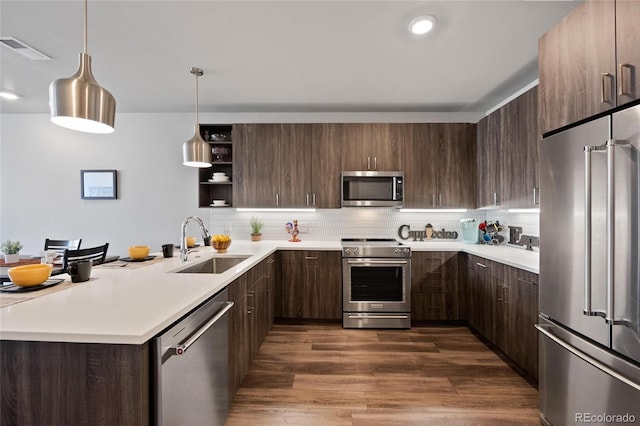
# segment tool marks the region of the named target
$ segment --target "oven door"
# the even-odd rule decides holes
[[[411,295],[410,259],[358,258],[343,258],[343,312],[378,312],[382,313],[389,312],[410,312],[411,308],[410,293]]]

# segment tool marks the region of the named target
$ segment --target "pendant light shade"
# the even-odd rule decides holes
[[[196,67],[192,67],[189,72],[195,76],[196,84],[195,93],[196,91],[196,117],[194,129],[194,136],[183,144],[183,165],[193,167],[198,167],[203,168],[212,166],[211,162],[212,158],[212,151],[210,145],[202,139],[200,132],[200,127],[198,121],[198,77],[203,75],[202,69]]]
[[[51,121],[56,124],[74,130],[92,133],[112,133],[114,129],[115,111],[116,103],[112,94],[97,83],[91,71],[91,58],[87,53],[87,0],[85,0],[84,19],[84,51],[80,55],[80,62],[78,70],[73,76],[56,80],[52,82],[49,88]]]

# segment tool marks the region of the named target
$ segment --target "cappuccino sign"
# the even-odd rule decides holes
[[[431,224],[427,224],[423,230],[411,230],[409,225],[403,225],[398,228],[398,237],[403,240],[411,239],[414,241],[420,241],[440,239],[455,240],[459,237],[457,231],[448,231],[443,228],[440,230],[435,230]]]

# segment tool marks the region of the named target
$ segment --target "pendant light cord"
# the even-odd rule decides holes
[[[84,3],[84,52],[86,55],[88,51],[87,47],[88,43],[87,38],[88,40],[88,35],[87,26],[88,28],[87,20],[87,16],[88,0],[85,0]]]
[[[197,129],[197,131],[199,131],[198,110],[198,106],[199,102],[198,93],[199,90],[198,85],[198,80],[199,74],[197,71],[195,74],[195,92],[196,90],[195,96],[196,100],[195,107],[196,105],[195,112],[195,121]]]

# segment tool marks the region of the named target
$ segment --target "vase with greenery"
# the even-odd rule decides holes
[[[19,262],[19,251],[24,247],[20,241],[16,241],[6,240],[1,247],[2,252],[4,253],[5,263],[15,263]]]
[[[262,233],[261,235],[261,230],[264,226],[264,222],[259,218],[255,216],[251,218],[250,223],[252,231],[251,234],[251,240],[254,241],[260,241],[261,239]]]

